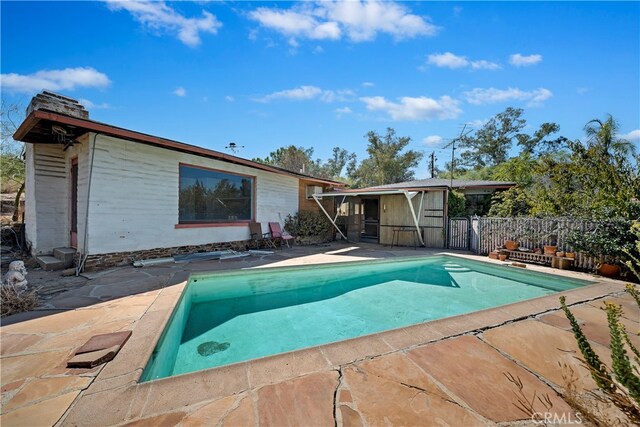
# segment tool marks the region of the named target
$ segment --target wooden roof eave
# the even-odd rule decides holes
[[[231,163],[237,164],[278,174],[330,185],[338,186],[344,184],[334,181],[300,175],[290,172],[270,167],[266,165],[204,148],[163,138],[89,120],[82,119],[41,110],[33,110],[18,129],[13,136],[15,140],[31,143],[39,142],[29,137],[31,131],[42,121],[49,121],[73,126],[81,131],[98,133],[123,139],[178,151],[190,153]]]

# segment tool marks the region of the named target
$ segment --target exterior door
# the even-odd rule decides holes
[[[362,213],[363,217],[362,226],[362,233],[361,240],[366,239],[377,242],[379,235],[379,198],[368,198],[363,200],[363,206]]]
[[[70,211],[70,246],[76,248],[77,248],[77,224],[78,212],[77,208],[78,200],[78,159],[74,158],[72,161],[70,175]]]

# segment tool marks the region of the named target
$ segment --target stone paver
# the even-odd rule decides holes
[[[321,426],[329,426],[334,424],[333,405],[334,393],[338,384],[338,373],[334,371],[313,374],[276,384],[264,386],[257,391],[258,404],[259,424],[269,426],[297,426],[311,424]]]
[[[486,331],[483,335],[484,340],[501,351],[509,355],[512,359],[517,360],[541,376],[563,388],[567,388],[567,381],[571,378],[575,379],[575,385],[580,392],[596,388],[596,385],[589,372],[585,369],[577,358],[582,356],[572,333],[535,320],[528,320],[507,325]],[[605,363],[610,363],[610,357],[606,348],[597,344],[593,344],[594,349]]]
[[[239,405],[239,401],[246,399],[245,395],[238,396],[234,395],[222,398],[207,404],[192,412],[181,421],[179,425],[186,427],[196,427],[214,425],[219,425],[225,418],[229,414]]]
[[[344,370],[340,393],[339,407],[342,425],[429,425],[448,426],[477,425],[485,423],[483,419],[454,401],[423,371],[405,355],[397,353],[347,366]]]
[[[76,398],[81,391],[78,390],[50,399],[6,413],[2,414],[2,426],[23,426],[27,427],[52,426],[63,416],[67,409]]]
[[[52,398],[73,391],[79,391],[86,388],[91,383],[91,378],[75,376],[67,376],[63,377],[57,377],[37,379],[30,382],[20,389],[20,393],[16,395],[3,406],[3,411],[9,412],[21,407],[30,405],[46,398]]]
[[[597,304],[593,303],[570,307],[571,311],[581,326],[582,331],[589,340],[608,347],[610,343],[610,336],[607,322],[606,313],[601,309],[602,303]],[[540,317],[541,321],[557,327],[569,330],[571,326],[562,311],[557,311]],[[640,325],[637,320],[632,320],[627,317],[621,317],[621,322],[629,332],[629,338],[636,348],[640,347],[640,337],[636,334],[640,329]],[[626,315],[630,317],[632,312],[638,313],[636,319],[640,320],[640,309],[636,308],[634,311],[628,310]]]
[[[530,398],[534,392],[539,396],[548,396],[553,404],[552,411],[560,415],[572,413],[571,409],[553,390],[530,373],[522,368],[476,337],[467,335],[434,343],[408,352],[410,358],[424,370],[428,372],[452,393],[477,412],[495,422],[511,422],[530,418],[513,404],[517,402],[514,392],[518,389],[504,377],[509,374],[521,380],[524,386],[523,391]],[[545,411],[544,406],[538,410]]]

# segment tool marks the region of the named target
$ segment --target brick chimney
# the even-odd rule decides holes
[[[89,119],[89,113],[81,103],[74,99],[48,91],[43,91],[34,97],[33,97],[27,109],[26,114],[28,115],[35,110],[46,110],[78,118],[85,119]]]

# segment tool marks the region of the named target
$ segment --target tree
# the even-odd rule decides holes
[[[610,158],[617,155],[626,156],[631,156],[635,154],[635,146],[629,141],[618,137],[619,127],[619,123],[609,114],[605,122],[598,119],[594,119],[588,122],[585,127],[585,131],[587,138],[587,143],[589,147],[594,147],[606,158]]]
[[[320,159],[312,160],[314,149],[312,148],[297,147],[292,145],[291,146],[279,148],[271,153],[265,159],[256,158],[252,160],[262,163],[275,166],[298,173],[303,173],[320,178],[340,180],[344,168],[355,158],[355,154],[351,153],[344,149],[337,147],[333,147],[332,157],[324,163]]]
[[[12,192],[16,191],[16,196],[14,202],[14,212],[12,216],[13,222],[18,220],[19,205],[21,196],[24,191],[25,181],[24,147],[22,143],[13,140],[13,136],[24,116],[24,109],[21,105],[15,104],[9,104],[2,100],[0,112],[0,179],[2,183],[2,192]]]
[[[297,173],[305,173],[312,174],[312,171],[317,168],[317,163],[312,160],[314,148],[297,147],[293,145],[289,145],[291,146],[279,148],[275,151],[271,152],[267,157],[263,159],[257,158],[252,160],[282,168]]]
[[[414,179],[414,172],[410,169],[417,166],[424,154],[410,149],[401,153],[411,141],[411,137],[397,137],[393,128],[387,128],[386,135],[382,136],[374,131],[367,132],[368,145],[367,152],[369,156],[358,165],[354,157],[348,167],[349,177],[354,180],[354,185],[358,187],[372,186],[396,183]]]
[[[322,175],[319,177],[325,177],[333,179],[339,179],[342,175],[343,170],[347,164],[355,159],[355,153],[350,153],[346,150],[338,147],[333,147],[333,156],[324,163],[321,167],[322,171]]]
[[[633,158],[633,146],[617,135],[618,123],[610,116],[603,121],[597,119],[589,121],[585,127],[587,138],[585,142],[559,138],[552,143],[553,150],[543,150],[540,155],[531,154],[531,150],[525,150],[517,157],[495,167],[495,179],[517,181],[518,187],[494,196],[491,214],[503,216],[528,215],[561,216],[572,216],[595,219],[622,218],[632,219],[640,217],[640,176],[638,159]]]
[[[461,156],[461,160],[464,165],[475,168],[481,168],[487,166],[494,166],[507,160],[508,153],[513,143],[513,140],[526,125],[526,121],[522,118],[523,109],[508,107],[506,110],[498,114],[487,122],[478,130],[472,136],[468,135],[461,138],[459,147],[463,150]]]

